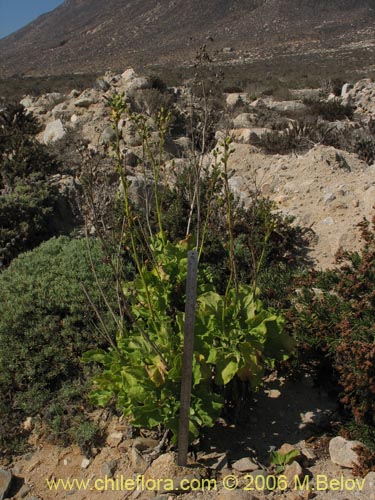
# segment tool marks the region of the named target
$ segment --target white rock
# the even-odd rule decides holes
[[[132,79],[136,78],[137,75],[136,74],[133,68],[130,68],[126,70],[121,74],[121,78],[126,82]]]
[[[242,459],[238,460],[232,464],[232,468],[237,471],[242,473],[247,472],[252,472],[258,469],[259,465],[255,464],[250,458],[246,457],[242,458]]]
[[[91,460],[87,458],[84,458],[81,463],[81,468],[86,469],[88,468],[91,462]]]
[[[346,98],[347,98],[348,95],[351,89],[353,88],[351,84],[347,83],[345,83],[342,88],[341,93],[341,97]]]
[[[45,144],[49,144],[61,139],[66,135],[66,132],[60,119],[58,119],[47,124],[46,128],[43,135],[43,140]]]
[[[27,109],[33,106],[33,98],[31,96],[27,96],[21,100],[20,103],[23,106]]]
[[[332,462],[343,467],[352,468],[358,463],[358,456],[354,449],[354,448],[359,447],[363,447],[362,443],[358,441],[349,441],[340,436],[338,436],[330,440],[329,446],[329,450],[330,456]]]

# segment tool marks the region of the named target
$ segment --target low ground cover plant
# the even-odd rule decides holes
[[[87,395],[87,379],[90,371],[80,363],[80,357],[86,350],[106,343],[96,329],[97,319],[82,290],[82,284],[86,287],[93,303],[101,311],[109,332],[114,333],[113,322],[104,305],[98,289],[98,283],[107,290],[110,299],[113,283],[108,283],[110,272],[99,244],[95,240],[90,240],[91,258],[96,270],[97,282],[93,274],[85,240],[72,240],[66,237],[58,237],[45,242],[37,248],[14,259],[10,266],[0,274],[0,421],[0,449],[13,451],[22,446],[20,424],[28,417],[34,417],[50,430],[46,434],[62,443],[69,443],[80,426],[84,425],[85,417],[82,408],[88,406]]]

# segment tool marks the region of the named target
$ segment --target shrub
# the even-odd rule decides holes
[[[364,161],[369,165],[373,164],[375,161],[375,141],[372,137],[368,136],[359,138],[355,141],[354,148],[354,152],[358,154],[359,158]]]
[[[57,191],[46,183],[39,180],[30,180],[18,182],[12,192],[0,196],[0,262],[4,265],[8,265],[12,259],[22,252],[30,249],[36,246],[45,240],[56,234],[53,223],[54,214],[56,209]]]
[[[342,120],[346,118],[352,119],[354,111],[353,107],[347,104],[346,105],[342,104],[339,100],[332,100],[328,101],[322,100],[307,99],[303,102],[309,107],[309,113],[314,116],[318,116],[325,120],[329,121],[333,121]]]
[[[296,334],[301,346],[303,360],[310,359],[317,366],[317,370],[325,384],[338,382],[341,402],[348,410],[358,425],[375,426],[375,329],[375,225],[371,230],[369,222],[365,221],[362,224],[362,236],[365,244],[362,252],[341,252],[337,257],[338,263],[342,265],[337,269],[320,273],[313,273],[303,279],[299,284],[301,291],[295,306],[289,313],[290,327]]]
[[[97,328],[93,328],[98,322],[84,295],[81,284],[85,285],[93,301],[101,312],[108,330],[114,335],[113,322],[103,303],[91,269],[85,240],[71,240],[66,237],[52,238],[32,251],[21,255],[0,275],[0,307],[2,312],[0,318],[0,395],[2,410],[2,424],[11,430],[11,434],[2,433],[0,446],[4,447],[19,430],[17,424],[27,416],[39,416],[51,427],[65,432],[73,412],[82,416],[82,406],[85,402],[84,383],[86,375],[80,362],[80,356],[87,349],[106,344]],[[110,299],[112,288],[110,266],[105,261],[99,244],[91,239],[91,252],[99,283],[109,290],[107,294]]]
[[[258,143],[267,153],[274,154],[288,154],[294,152],[302,152],[312,148],[317,138],[315,124],[315,123],[294,121],[290,123],[288,127],[280,131],[278,130],[272,130],[261,135]]]
[[[9,104],[0,113],[0,263],[6,265],[21,252],[31,249],[44,240],[58,233],[59,230],[52,221],[57,214],[57,189],[51,186],[48,181],[48,176],[57,171],[59,165],[55,158],[48,152],[47,148],[39,143],[34,137],[40,129],[37,120],[20,105]]]
[[[47,148],[43,145],[36,141],[34,137],[40,129],[36,119],[31,114],[27,113],[22,105],[9,105],[0,112],[0,159],[1,163],[0,174],[0,188],[8,190],[13,189],[18,180],[24,179],[32,174],[42,179],[44,179],[48,174],[56,172],[58,164],[55,158],[50,155]]]

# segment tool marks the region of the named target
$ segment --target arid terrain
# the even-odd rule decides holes
[[[300,74],[327,70],[344,73],[365,70],[369,72],[374,70],[374,26],[375,12],[372,0],[331,0],[327,1],[293,0],[208,0],[203,3],[197,0],[177,0],[161,2],[154,0],[140,0],[129,2],[118,0],[67,0],[61,6],[13,34],[0,41],[0,71],[2,76],[103,72],[109,69],[119,69],[131,65],[139,68],[160,65],[170,72],[170,65],[184,67],[192,64],[199,46],[209,43],[218,65],[234,65],[249,73],[259,74],[259,63],[263,72],[286,77],[298,68]]]

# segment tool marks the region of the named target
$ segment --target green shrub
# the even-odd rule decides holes
[[[54,222],[57,212],[57,204],[58,190],[48,182],[48,175],[57,172],[59,165],[56,159],[49,153],[48,149],[37,141],[34,136],[40,131],[40,127],[36,119],[20,105],[9,104],[0,113],[0,264],[6,265],[21,252],[31,249],[43,241],[57,234],[60,230]]]
[[[85,401],[84,386],[85,374],[79,359],[83,352],[99,345],[107,345],[95,326],[98,322],[84,295],[81,284],[85,285],[93,301],[101,312],[108,330],[115,334],[113,322],[102,300],[91,269],[85,240],[71,240],[66,237],[52,238],[32,251],[21,255],[0,275],[0,397],[3,410],[2,423],[12,429],[14,434],[19,432],[17,425],[22,418],[38,415],[52,428],[60,423],[64,432],[70,419],[71,409],[75,414]],[[99,282],[106,290],[109,298],[113,298],[110,266],[106,263],[99,244],[92,239],[90,243],[92,256]],[[1,433],[0,448],[9,441],[10,435]],[[56,406],[61,405],[62,416]]]
[[[31,249],[52,236],[57,233],[53,223],[53,218],[56,210],[57,192],[55,188],[53,188],[43,181],[37,180],[33,180],[29,178],[27,182],[23,181],[18,182],[13,190],[9,193],[0,196],[0,261],[4,265],[9,264],[12,259],[22,252]]]
[[[48,153],[48,148],[37,141],[34,136],[40,131],[40,127],[35,117],[31,114],[26,112],[25,108],[21,105],[9,105],[0,112],[0,188],[10,191],[20,179],[24,179],[31,175],[37,176],[43,180],[48,174],[55,173],[58,167],[57,161]]]

